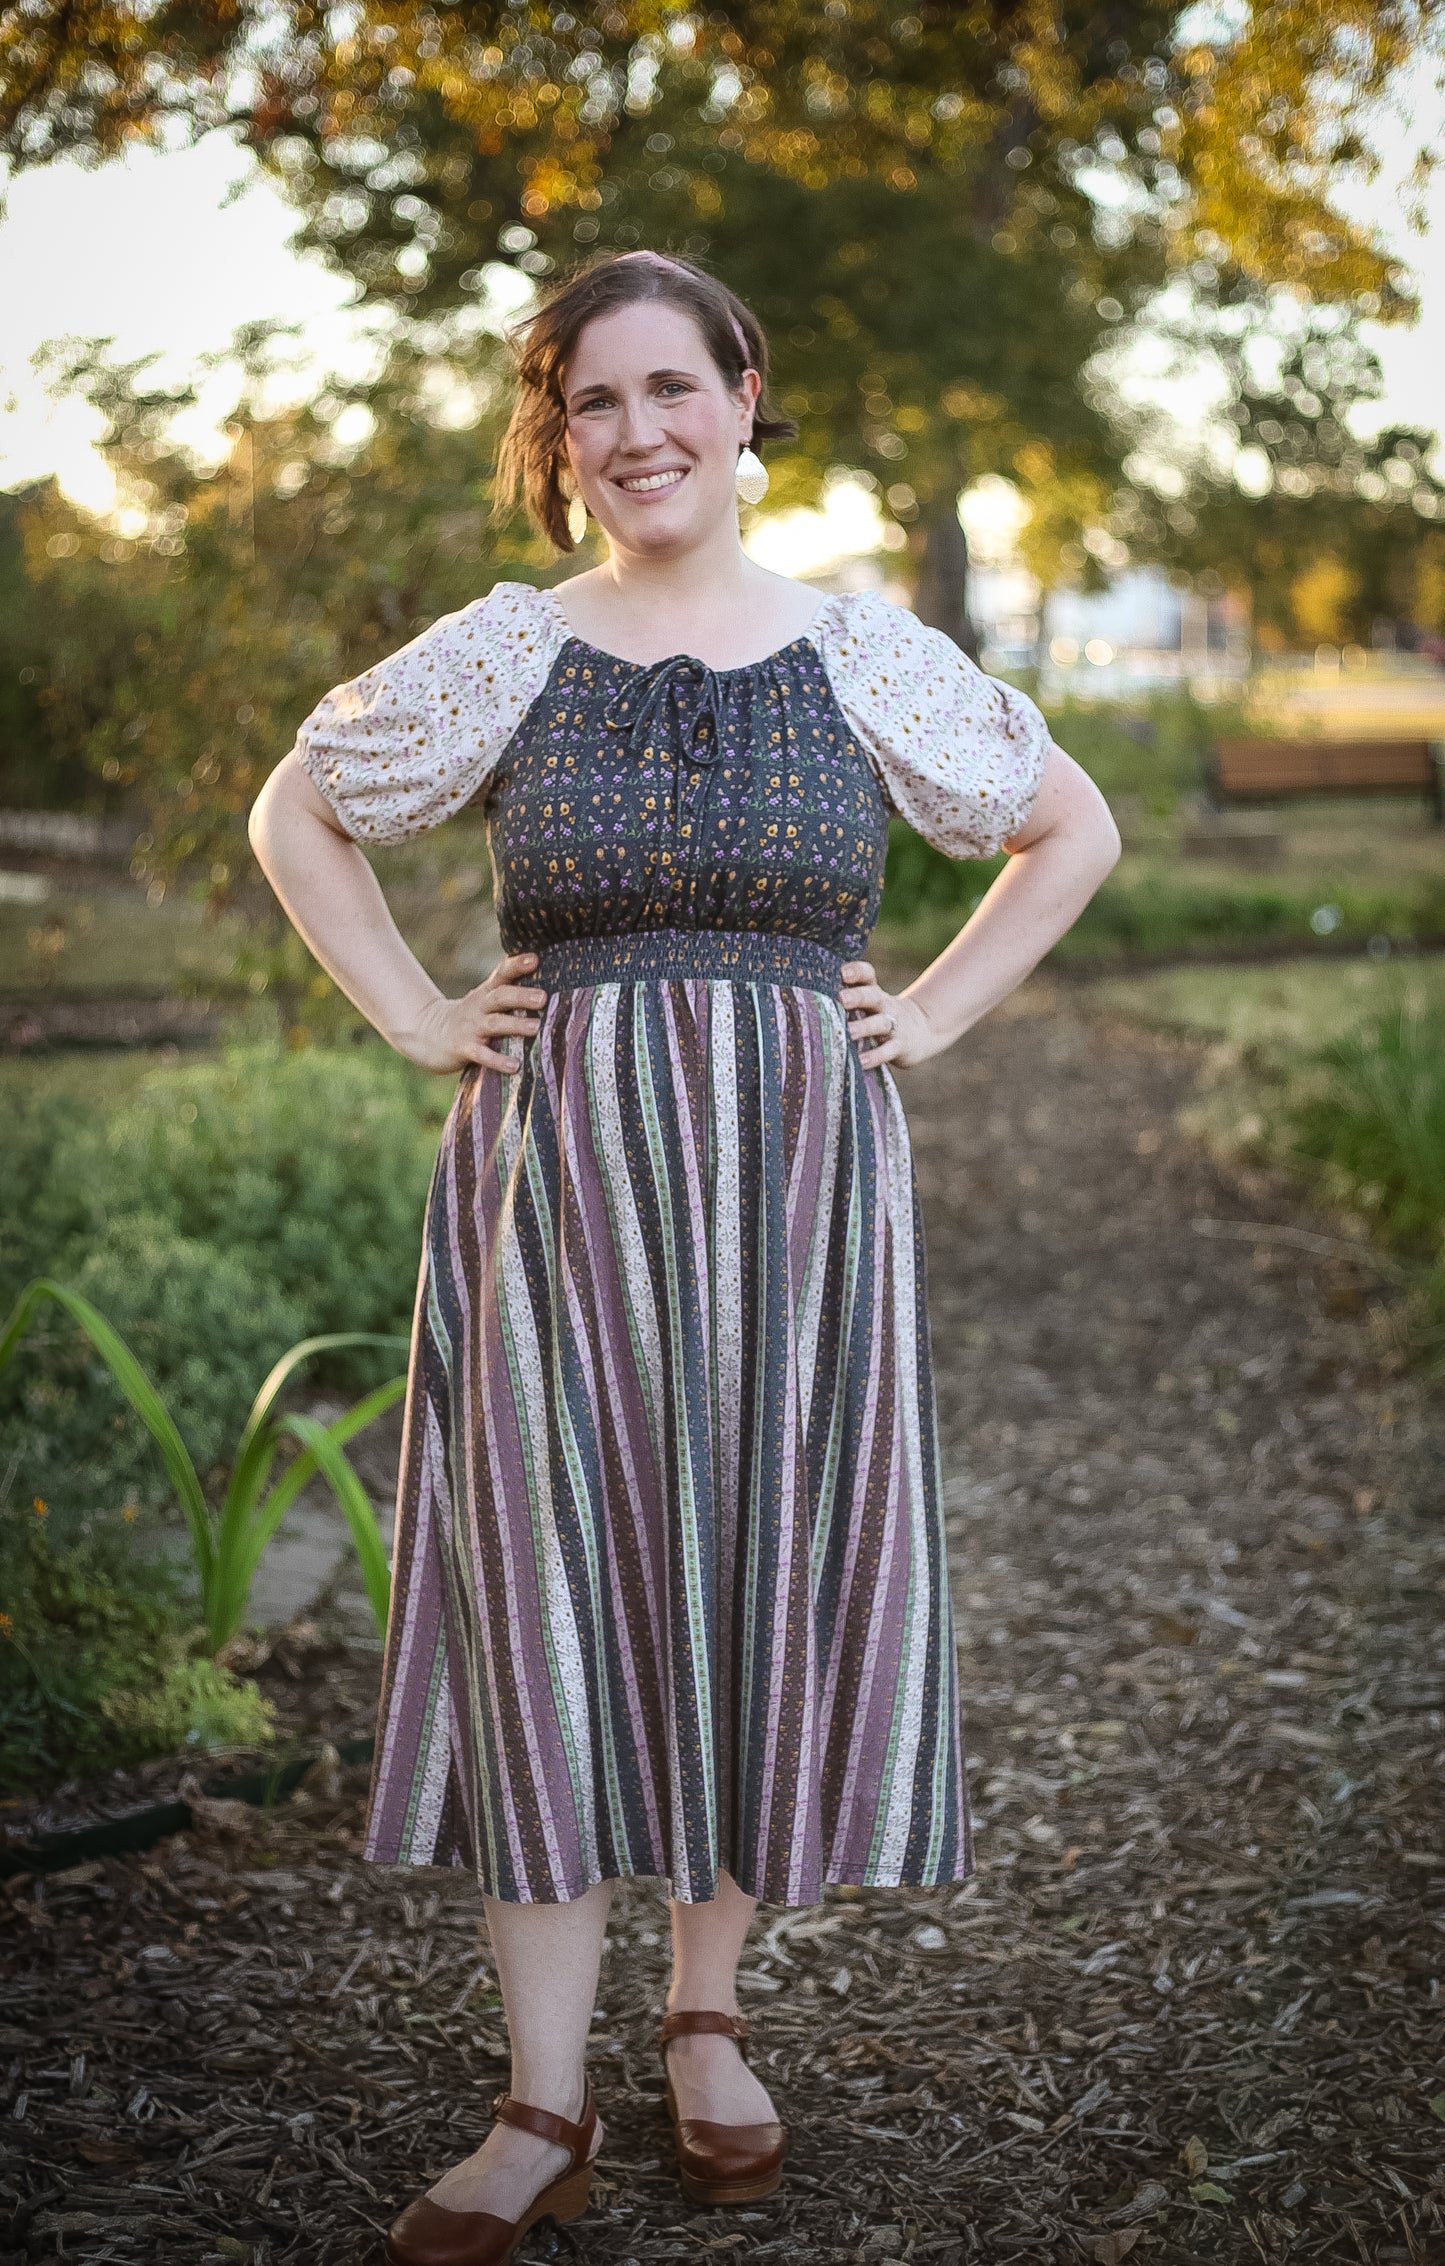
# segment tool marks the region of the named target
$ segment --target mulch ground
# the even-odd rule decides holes
[[[1176,1124],[1200,1077],[1199,1055],[1101,1025],[1081,995],[1037,988],[907,1087],[925,1197],[980,1872],[949,1892],[833,1892],[820,1910],[760,1914],[741,1989],[795,2146],[783,2193],[748,2212],[693,2211],[673,2183],[652,2035],[664,1988],[665,1912],[656,1883],[619,1891],[591,2063],[609,2130],[595,2210],[568,2231],[538,2230],[523,2258],[992,2262],[1421,2261],[1445,2258],[1444,1951],[1441,1404],[1402,1369],[1368,1261],[1280,1185],[1219,1170]],[[474,1889],[453,1874],[382,1875],[358,1863],[361,1785],[324,1769],[307,1795],[273,1815],[223,1813],[151,1854],[11,1887],[13,1960],[2,2027],[12,2256],[181,2266],[370,2261],[397,2206],[479,2137],[506,2046]],[[298,1646],[291,1675],[350,1710],[361,1664]]]

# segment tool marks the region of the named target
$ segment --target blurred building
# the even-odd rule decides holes
[[[999,668],[1037,667],[1041,692],[1051,699],[1071,694],[1118,700],[1180,684],[1204,700],[1238,697],[1248,678],[1252,659],[1248,611],[1244,601],[1232,593],[1176,584],[1161,568],[1135,567],[1118,574],[1104,590],[1092,594],[1064,587],[1044,594],[1032,577],[1017,568],[981,569],[974,574],[971,600],[987,664]]]

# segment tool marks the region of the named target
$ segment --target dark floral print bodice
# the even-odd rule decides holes
[[[644,668],[569,638],[506,750],[486,796],[502,940],[507,951],[538,950],[572,939],[661,931],[763,931],[805,939],[848,957],[860,951],[876,920],[887,840],[887,816],[876,776],[842,714],[817,647],[805,637],[749,668],[716,671],[681,657]]]

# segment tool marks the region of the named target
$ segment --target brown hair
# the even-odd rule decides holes
[[[718,279],[690,263],[651,252],[602,257],[561,282],[516,330],[519,395],[498,454],[498,507],[514,503],[520,492],[531,519],[561,553],[576,549],[568,524],[568,504],[561,482],[566,426],[563,374],[586,324],[627,304],[658,300],[671,301],[694,318],[716,365],[730,387],[737,387],[746,368],[756,369],[763,384],[753,422],[753,445],[795,436],[795,422],[774,414],[766,399],[769,371],[767,341],[753,312]]]

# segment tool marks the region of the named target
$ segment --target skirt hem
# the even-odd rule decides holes
[[[654,1880],[668,1882],[668,1899],[688,1904],[712,1901],[718,1891],[716,1879],[707,1893],[676,1896],[666,1872],[643,1869],[623,1869],[602,1873],[578,1886],[569,1885],[567,1893],[541,1897],[498,1897],[462,1854],[415,1860],[366,1857],[363,1861],[397,1871],[470,1870],[483,1894],[499,1902],[521,1905],[559,1906],[579,1900],[597,1886],[629,1880]],[[909,1878],[906,1868],[897,1875],[869,1877],[864,1869],[852,1868],[826,1873],[823,1888],[849,1887],[879,1890],[910,1889],[935,1890],[960,1885],[976,1875],[978,1865],[971,1855],[959,1859],[958,1868],[925,1878]],[[783,1909],[812,1909],[823,1901],[822,1896],[793,1900],[764,1893],[729,1867],[724,1867],[737,1886],[760,1903]]]

